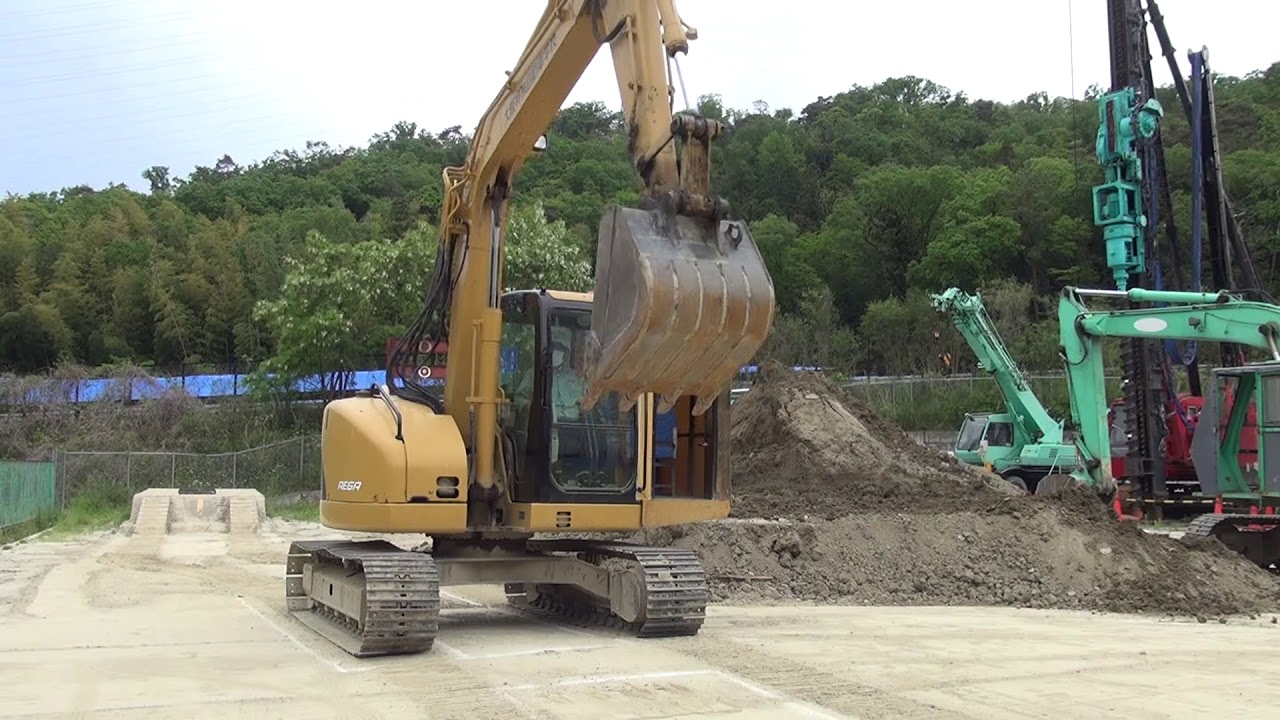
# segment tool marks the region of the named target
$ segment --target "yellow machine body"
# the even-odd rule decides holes
[[[518,483],[502,497],[494,525],[468,525],[467,504],[468,451],[452,416],[435,414],[429,407],[390,396],[385,398],[366,394],[329,403],[324,412],[322,443],[323,491],[321,522],[328,527],[351,531],[443,535],[490,531],[506,534],[566,531],[614,532],[727,517],[730,505],[730,462],[728,450],[729,395],[727,385],[709,411],[695,416],[692,397],[682,397],[666,414],[669,422],[658,425],[655,396],[644,394],[630,410],[617,412],[626,425],[624,454],[635,460],[611,465],[617,499],[602,502],[597,492],[590,502],[573,502],[571,493],[547,493],[561,496],[559,500],[539,500],[536,491],[522,496]],[[507,299],[556,313],[590,318],[591,294],[546,291],[508,294]],[[532,475],[543,471],[552,484],[565,484],[551,469],[525,466],[520,469]],[[403,442],[397,439],[397,414],[389,411],[388,402],[396,405]],[[505,385],[511,386],[520,369],[537,372],[531,367],[513,369]],[[667,430],[666,437],[655,438],[655,424]],[[516,408],[509,403],[508,423],[515,422]],[[546,430],[560,434],[565,429],[551,426]],[[525,452],[525,458],[537,458],[537,452]]]
[[[389,357],[387,383],[327,405],[323,420],[321,521],[330,528],[375,533],[421,533],[429,536],[430,551],[409,550],[381,541],[301,541],[291,546],[285,585],[290,610],[319,632],[356,656],[421,652],[433,645],[441,585],[502,582],[512,603],[630,626],[641,636],[692,635],[701,626],[709,592],[696,552],[597,540],[539,538],[537,534],[625,531],[723,518],[730,509],[729,394],[732,379],[765,341],[774,318],[774,285],[745,224],[729,218],[727,202],[711,192],[711,144],[724,129],[718,121],[672,110],[671,62],[697,37],[668,0],[549,0],[529,41],[476,130],[464,165],[444,169],[438,253],[422,311]],[[534,290],[508,291],[503,279],[508,202],[521,164],[548,144],[544,134],[582,73],[604,44],[611,49],[641,206],[602,208],[593,293]],[[414,370],[444,343],[444,387],[429,387]]]

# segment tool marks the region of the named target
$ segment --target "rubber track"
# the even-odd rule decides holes
[[[313,615],[307,620],[320,620],[327,628],[317,627],[315,621],[307,623],[352,655],[358,657],[420,653],[431,649],[438,630],[439,608],[439,576],[433,557],[424,553],[405,550],[385,541],[359,541],[334,540],[294,542],[290,550],[289,572],[286,581],[291,611]],[[340,566],[349,573],[363,572],[365,577],[365,616],[363,622],[300,594],[302,557],[312,562]],[[297,577],[296,587],[290,583],[290,577]]]
[[[705,621],[709,592],[705,573],[696,552],[681,549],[639,546],[622,543],[568,541],[545,541],[529,543],[531,551],[574,551],[582,553],[585,560],[598,563],[604,558],[616,558],[639,564],[644,571],[646,592],[646,607],[642,621],[627,622],[571,586],[541,586],[532,598],[518,591],[508,595],[512,604],[585,625],[615,628],[644,638],[695,636]]]
[[[1193,537],[1204,538],[1215,537],[1215,529],[1226,526],[1246,526],[1254,524],[1262,524],[1272,526],[1263,532],[1270,534],[1280,532],[1280,515],[1252,515],[1244,513],[1226,513],[1222,514],[1207,514],[1197,517],[1184,532],[1184,537]],[[1235,547],[1220,538],[1228,548],[1245,557],[1265,570],[1276,572],[1280,570],[1270,570],[1273,563],[1280,565],[1280,557],[1276,557],[1272,554],[1261,558],[1251,557],[1245,548]],[[1274,546],[1270,551],[1275,552]]]
[[[1215,529],[1221,524],[1234,525],[1245,525],[1255,523],[1280,524],[1280,515],[1253,515],[1242,513],[1226,513],[1222,514],[1206,514],[1198,516],[1187,528],[1184,532],[1184,536],[1191,536],[1207,538],[1213,536]]]

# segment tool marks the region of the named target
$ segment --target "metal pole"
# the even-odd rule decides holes
[[[171,453],[171,475],[170,488],[176,488],[176,453]]]
[[[131,479],[131,452],[126,452],[126,488],[128,492],[132,493],[133,491]]]
[[[232,452],[232,471],[231,488],[238,488],[237,480],[238,462],[238,452]]]

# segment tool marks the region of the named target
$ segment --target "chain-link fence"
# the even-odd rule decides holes
[[[320,489],[320,444],[318,438],[299,437],[242,451],[212,454],[154,451],[141,452],[63,451],[56,454],[56,482],[58,503],[65,506],[68,499],[90,488],[111,488],[131,494],[150,488],[210,489],[215,488],[254,488],[269,496],[293,492],[316,490]]]
[[[320,489],[320,445],[318,437],[299,437],[242,451],[216,454],[169,452],[60,451],[48,462],[0,461],[0,530],[34,520],[43,514],[65,509],[72,497],[89,492],[124,498],[147,488],[254,488],[269,496]],[[944,452],[954,447],[955,431],[908,431],[909,437],[922,444]]]

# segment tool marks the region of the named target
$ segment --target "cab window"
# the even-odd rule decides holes
[[[989,424],[986,435],[988,447],[1009,447],[1013,445],[1013,427],[1012,423],[1006,422],[993,422]]]
[[[565,493],[627,492],[634,489],[636,471],[635,442],[635,411],[621,412],[616,394],[604,397],[588,412],[580,406],[586,385],[583,365],[585,348],[590,326],[590,313],[582,310],[554,309],[548,315],[548,331],[546,355],[550,365],[550,379],[547,403],[551,418],[551,480]]]

